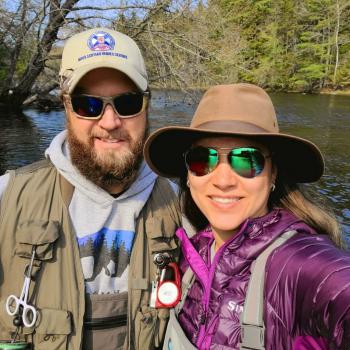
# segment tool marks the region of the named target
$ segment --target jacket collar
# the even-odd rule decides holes
[[[285,209],[278,208],[271,211],[264,216],[258,218],[248,219],[242,223],[237,232],[225,245],[227,253],[232,253],[234,250],[237,255],[239,247],[239,255],[246,258],[254,258],[259,255],[262,249],[282,233],[288,230],[295,230],[313,235],[316,232],[301,220]],[[199,232],[190,239],[187,236],[185,230],[181,228],[177,231],[177,235],[182,242],[182,249],[190,254],[194,249],[202,255],[207,250],[214,238],[210,225],[207,228]]]

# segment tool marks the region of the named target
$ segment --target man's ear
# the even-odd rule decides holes
[[[66,117],[68,112],[69,106],[69,102],[67,100],[67,96],[66,96],[62,94],[61,96],[61,100],[66,113]]]

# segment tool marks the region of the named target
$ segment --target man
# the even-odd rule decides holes
[[[156,277],[157,269],[153,262],[155,254],[162,252],[168,253],[175,259],[177,255],[177,244],[173,237],[175,229],[181,224],[176,195],[168,181],[157,177],[142,160],[142,148],[148,130],[147,109],[150,97],[144,60],[135,42],[124,34],[104,28],[86,30],[70,38],[64,47],[60,72],[61,91],[67,119],[67,130],[57,135],[47,150],[45,160],[8,173],[0,177],[0,263],[0,339],[21,339],[34,344],[34,349],[112,349],[153,349],[161,346],[169,310],[150,307],[151,283]],[[21,296],[25,269],[27,275],[31,274],[28,302],[38,313],[15,310],[14,302],[7,301],[9,295]]]

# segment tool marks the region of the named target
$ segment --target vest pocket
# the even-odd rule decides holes
[[[169,319],[169,309],[159,309],[149,308],[148,306],[144,306],[141,310],[137,312],[135,322],[135,343],[137,349],[151,349],[158,348],[162,346],[162,342],[166,331],[166,327]]]
[[[38,325],[30,328],[23,328],[23,333],[18,335],[19,339],[26,341],[31,341],[32,335],[35,346],[35,350],[66,350],[67,346],[67,340],[68,336],[71,332],[71,323],[72,325],[71,315],[68,311],[52,309],[39,309],[39,321],[37,321]],[[16,329],[13,325],[13,317],[7,315],[6,311],[0,313],[0,334],[2,339],[11,340]],[[4,310],[6,300],[1,300],[0,304],[3,308],[0,310]]]
[[[16,235],[16,255],[26,258],[31,258],[33,245],[37,246],[36,247],[35,259],[43,261],[52,259],[53,255],[53,243],[59,238],[60,227],[58,221],[38,220],[32,221],[28,220],[20,223]]]
[[[154,334],[156,330],[157,316],[157,310],[144,306],[136,313],[135,324],[135,346],[137,349],[141,349],[145,350],[150,349],[155,349],[154,338]]]
[[[127,312],[128,292],[117,294],[87,294],[84,320],[83,349],[86,350],[102,349],[107,350],[116,350],[123,349],[127,333]]]
[[[170,215],[165,215],[162,218],[154,217],[150,220],[146,220],[146,231],[150,250],[152,253],[166,251],[173,251],[178,249],[178,245],[175,239],[175,233],[176,227]]]
[[[157,347],[161,347],[164,339],[169,319],[171,309],[164,308],[158,310],[158,322],[157,331],[158,329],[155,339],[155,346]]]
[[[72,321],[70,312],[62,310],[52,309],[40,309],[40,324],[36,327],[34,337],[35,350],[65,350],[67,347],[67,343],[68,335],[72,332],[71,327]]]

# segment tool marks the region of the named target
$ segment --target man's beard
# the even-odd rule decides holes
[[[148,134],[148,125],[142,139],[133,142],[127,132],[120,131],[107,135],[116,138],[121,138],[129,143],[130,148],[126,150],[118,151],[111,149],[101,153],[96,152],[94,146],[94,136],[99,136],[92,133],[89,137],[88,144],[81,142],[76,136],[68,121],[67,129],[68,131],[68,143],[70,151],[71,161],[77,168],[81,174],[98,186],[102,188],[107,189],[113,186],[118,185],[124,188],[128,187],[136,177],[143,158],[142,153],[144,142]]]

